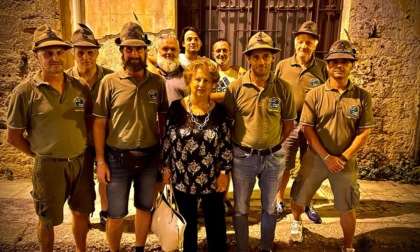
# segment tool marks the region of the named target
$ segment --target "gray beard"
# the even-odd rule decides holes
[[[179,67],[180,63],[178,59],[177,58],[173,60],[169,60],[159,55],[157,55],[157,63],[160,68],[166,72],[169,73],[176,71]]]

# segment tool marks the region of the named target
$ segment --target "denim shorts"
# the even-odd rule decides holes
[[[159,150],[158,150],[151,154],[153,157],[152,161],[145,166],[140,168],[138,171],[128,171],[122,167],[119,160],[110,152],[106,150],[106,161],[110,170],[111,178],[107,186],[107,195],[109,204],[108,209],[108,217],[115,219],[124,218],[128,213],[128,208],[129,196],[132,183],[134,187],[134,207],[143,211],[151,211],[153,207],[153,195],[158,173],[159,155]]]

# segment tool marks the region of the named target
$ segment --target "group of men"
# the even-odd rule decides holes
[[[151,43],[137,23],[129,22],[124,25],[119,37],[114,41],[120,50],[123,66],[117,73],[96,64],[100,45],[89,28],[82,24],[73,34],[71,43],[65,42],[55,30],[45,24],[35,31],[33,51],[41,69],[33,78],[17,86],[12,92],[7,119],[9,143],[35,159],[32,179],[35,210],[39,217],[38,235],[41,251],[53,251],[55,227],[63,222],[63,205],[67,200],[73,216],[72,229],[76,244],[76,251],[85,251],[90,214],[94,211],[95,195],[93,173],[96,166],[101,202],[100,222],[105,224],[110,251],[119,251],[123,228],[123,219],[128,213],[128,196],[133,182],[134,190],[136,251],[144,251],[152,215],[155,185],[158,178],[160,158],[160,141],[165,113],[171,102],[184,96],[183,69],[192,61],[202,58],[199,53],[202,44],[195,27],[185,27],[180,41],[185,50],[185,54],[180,54],[180,44],[176,36],[166,33],[159,37],[156,48],[156,60],[147,59],[147,48]],[[244,53],[251,68],[247,71],[241,67],[228,65],[232,52],[228,40],[220,39],[213,44],[213,57],[220,71],[219,86],[212,95],[212,99],[224,104],[231,122],[234,162],[232,174],[234,198],[234,211],[233,220],[238,251],[249,251],[248,216],[251,195],[257,178],[261,192],[261,251],[273,251],[276,222],[284,209],[283,195],[298,152],[300,150],[300,169],[291,190],[293,220],[291,227],[291,240],[299,242],[303,240],[301,214],[305,211],[312,222],[320,223],[321,219],[309,202],[323,181],[328,178],[334,194],[335,207],[340,213],[344,239],[343,251],[354,251],[352,244],[356,222],[354,209],[359,200],[355,154],[365,143],[373,125],[371,96],[348,79],[357,57],[349,41],[340,40],[334,43],[324,61],[316,58],[314,52],[319,40],[316,24],[308,20],[294,33],[295,55],[279,62],[274,73],[271,68],[279,49],[275,47],[272,38],[263,32],[258,32],[251,37]],[[77,66],[64,71],[65,52],[70,48]]]

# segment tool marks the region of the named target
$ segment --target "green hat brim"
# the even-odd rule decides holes
[[[32,51],[34,51],[34,52],[42,48],[50,47],[55,46],[62,46],[66,50],[73,48],[73,46],[68,42],[66,42],[58,40],[49,40],[44,42],[43,42],[37,46],[34,45]]]

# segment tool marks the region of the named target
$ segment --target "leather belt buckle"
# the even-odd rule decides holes
[[[248,153],[250,154],[248,155],[253,155],[264,156],[271,155],[275,152],[281,149],[281,145],[279,144],[271,148],[259,149],[255,149],[239,145],[234,142],[234,145],[238,147],[240,149]]]

